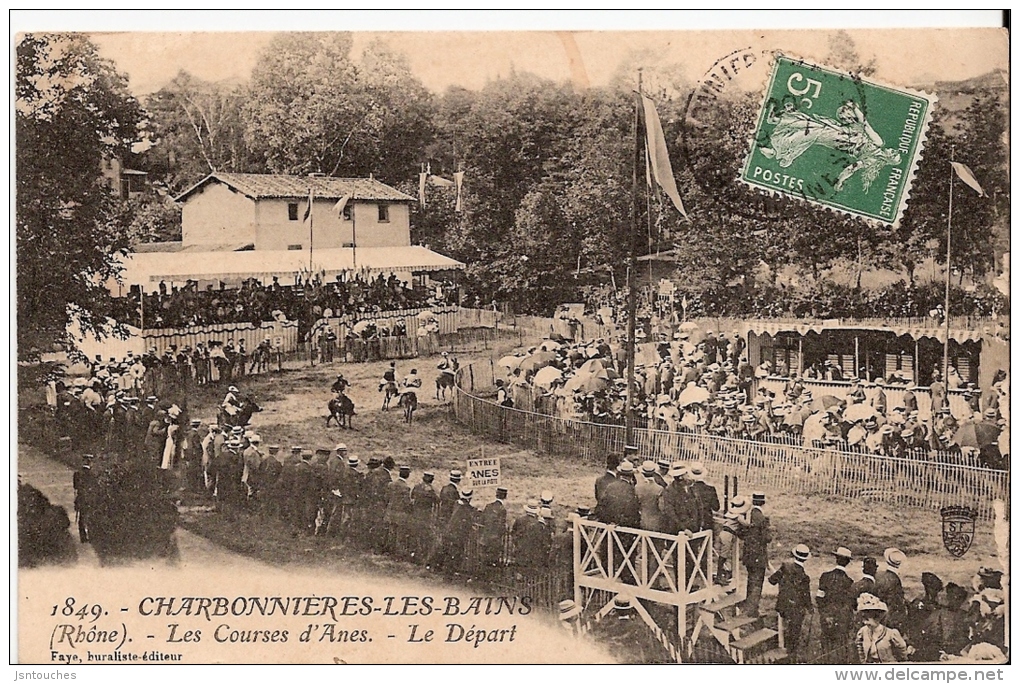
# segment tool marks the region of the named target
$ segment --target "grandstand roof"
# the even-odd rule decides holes
[[[182,284],[188,280],[204,281],[219,280],[231,281],[252,278],[268,280],[277,275],[286,285],[299,273],[307,274],[309,270],[309,252],[304,250],[264,251],[228,251],[137,253],[130,254],[122,259],[123,267],[121,278],[123,286],[140,285],[148,291],[162,281]],[[312,257],[312,271],[330,279],[343,272],[358,271],[371,273],[418,272],[463,269],[465,264],[420,246],[365,248],[338,248],[315,250]]]

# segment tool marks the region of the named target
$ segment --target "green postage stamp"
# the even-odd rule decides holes
[[[776,57],[754,133],[753,144],[741,174],[741,181],[751,186],[880,222],[896,225],[905,210],[936,97],[930,94],[884,85],[780,55]]]

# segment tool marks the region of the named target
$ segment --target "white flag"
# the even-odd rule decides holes
[[[951,164],[958,177],[967,185],[977,192],[981,197],[985,197],[986,194],[969,168],[964,164],[956,162],[951,162]]]
[[[338,217],[338,218],[342,218],[346,206],[352,197],[349,195],[343,197],[334,205],[334,209]]]
[[[462,212],[462,192],[464,175],[463,171],[454,172],[454,180],[456,188],[456,195],[455,212]]]

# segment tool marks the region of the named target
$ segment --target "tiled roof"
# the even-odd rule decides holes
[[[197,190],[211,182],[222,182],[237,191],[253,199],[282,198],[292,199],[307,198],[310,188],[316,198],[340,200],[340,198],[349,196],[357,200],[377,200],[397,202],[406,201],[415,202],[414,198],[376,180],[368,178],[344,178],[282,175],[283,174],[259,174],[225,173],[220,172],[211,174],[178,196],[175,201],[182,201]]]

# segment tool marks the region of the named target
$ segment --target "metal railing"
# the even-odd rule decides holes
[[[774,492],[833,495],[853,499],[865,497],[901,505],[936,509],[953,504],[976,508],[983,517],[992,517],[994,500],[1009,501],[1009,472],[960,464],[832,450],[779,442],[760,442],[711,435],[635,429],[635,440],[644,459],[697,460],[704,462],[707,477],[719,481],[728,474],[756,488]],[[467,367],[460,370],[452,408],[457,419],[472,432],[562,458],[576,458],[601,467],[607,454],[623,452],[625,427],[570,420],[502,406],[492,400],[473,394],[476,380],[487,381],[492,369]]]

